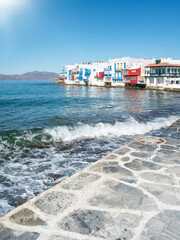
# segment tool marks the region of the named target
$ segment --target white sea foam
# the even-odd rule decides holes
[[[52,136],[53,140],[57,142],[58,141],[63,141],[63,142],[76,140],[77,139],[95,138],[108,137],[119,137],[125,135],[127,136],[139,134],[144,134],[149,132],[153,130],[157,130],[166,127],[170,126],[173,122],[177,120],[179,118],[176,116],[170,116],[172,117],[164,118],[156,118],[153,120],[149,122],[144,123],[136,121],[134,118],[131,118],[125,122],[116,122],[115,124],[105,123],[98,123],[94,125],[85,124],[81,124],[81,123],[74,127],[61,126],[50,129],[45,129],[44,131]]]

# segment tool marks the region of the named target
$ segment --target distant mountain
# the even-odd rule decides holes
[[[56,78],[58,78],[59,75],[58,74],[53,72],[49,72],[43,71],[44,72],[36,71],[32,71],[34,72],[29,72],[19,75],[8,75],[0,74],[0,80],[52,80]]]

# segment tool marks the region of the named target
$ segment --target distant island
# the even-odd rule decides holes
[[[28,72],[23,74],[17,75],[19,74],[13,75],[8,75],[0,74],[0,80],[50,80],[57,79],[59,75],[59,74],[53,72],[39,71],[31,71],[33,72]]]

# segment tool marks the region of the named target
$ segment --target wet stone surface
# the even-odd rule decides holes
[[[136,142],[131,142],[133,143],[129,144],[129,148],[130,147],[139,151],[145,152],[143,151],[149,152],[153,152],[157,147],[157,145],[153,145],[145,144],[138,142],[134,141]]]
[[[127,162],[131,159],[128,157],[123,157],[122,156],[121,161],[126,162]]]
[[[104,184],[101,188],[99,192],[100,193],[95,194],[92,198],[88,200],[89,204],[93,206],[104,206],[102,207],[107,208],[130,209],[137,209],[146,211],[150,211],[154,209],[158,209],[153,199],[151,199],[140,190],[134,187],[121,183],[117,183],[113,181],[106,181],[108,182],[104,182]]]
[[[0,225],[0,239],[3,240],[36,240],[39,236],[40,234],[39,233],[29,232],[18,231],[7,228],[1,224]]]
[[[180,238],[180,211],[174,211],[166,210],[152,218],[146,225],[140,237],[140,240],[156,240],[154,239],[161,240],[179,240]]]
[[[174,186],[160,185],[155,184],[151,183],[142,183],[141,186],[143,188],[152,194],[162,202],[167,204],[180,205],[180,188]]]
[[[111,155],[105,158],[109,160],[114,160],[118,158],[119,157],[115,155]]]
[[[167,155],[169,154],[166,155],[162,153],[157,153],[155,157],[151,160],[153,160],[153,162],[162,164],[167,165],[180,164],[180,162],[179,153],[176,152],[172,154]]]
[[[134,230],[137,226],[138,228],[139,223],[142,218],[143,217],[134,214],[124,213],[122,214],[121,214],[116,218],[109,224],[102,228],[96,235],[98,237],[102,237],[103,239],[110,240],[125,239],[127,240],[132,238],[134,234]]]
[[[65,190],[66,189],[78,190],[88,186],[88,184],[90,184],[98,180],[99,178],[100,180],[100,176],[93,174],[87,173],[83,173],[81,174],[80,174],[76,177],[71,179],[62,186]]]
[[[131,155],[135,157],[144,158],[146,159],[151,157],[152,156],[152,152],[132,152]]]
[[[24,209],[20,211],[10,217],[10,220],[18,224],[25,225],[33,226],[42,225],[46,225],[46,223],[42,220],[32,211],[28,209]]]
[[[94,166],[93,171],[99,172],[103,173],[107,175],[111,175],[113,177],[124,181],[131,182],[136,182],[136,179],[132,173],[128,170],[119,166],[117,163],[117,165],[105,164],[102,163],[102,164],[98,166],[99,167]]]
[[[101,228],[112,220],[111,214],[105,211],[89,210],[78,210],[70,214],[66,217],[62,219],[63,220],[59,223],[59,227],[67,231],[75,232],[87,235],[95,235]]]
[[[53,191],[45,195],[39,199],[35,202],[35,206],[39,208],[42,211],[48,214],[54,215],[64,211],[66,209],[71,206],[74,201],[76,200],[73,194],[70,194],[62,192],[57,192]]]
[[[152,172],[146,172],[141,174],[141,178],[157,183],[167,184],[174,185],[176,184],[174,179],[173,178],[163,174]]]
[[[62,236],[54,235],[56,236],[51,236],[48,238],[46,239],[49,240],[79,240],[76,238],[71,238]],[[84,240],[89,240],[87,239],[86,239]]]
[[[176,176],[180,178],[180,166],[174,166],[176,167],[171,167],[167,169],[167,173],[168,172],[175,175]]]
[[[168,129],[164,135],[166,138],[161,137],[143,136],[110,154],[99,161],[86,168],[81,172],[60,183],[50,190],[23,205],[0,220],[0,239],[5,240],[33,240],[37,239],[54,240],[128,240],[180,240],[180,150],[180,139],[178,139],[180,128],[180,120]],[[5,227],[5,225],[13,227],[11,229]]]
[[[115,153],[119,155],[123,155],[129,152],[131,150],[128,148],[121,148],[121,149],[115,152]]]
[[[154,162],[139,160],[141,159],[134,159],[132,162],[128,163],[125,164],[126,167],[133,170],[137,171],[148,170],[158,170],[162,168],[163,166],[158,164],[152,163]]]

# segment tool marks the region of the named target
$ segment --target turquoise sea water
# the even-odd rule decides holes
[[[180,117],[180,93],[139,90],[134,89],[68,86],[62,86],[54,85],[49,81],[0,81],[0,215],[4,214],[11,209],[76,172],[127,142],[139,135],[145,134],[160,135],[162,131]],[[58,180],[54,181],[52,177],[56,174],[62,175]]]

